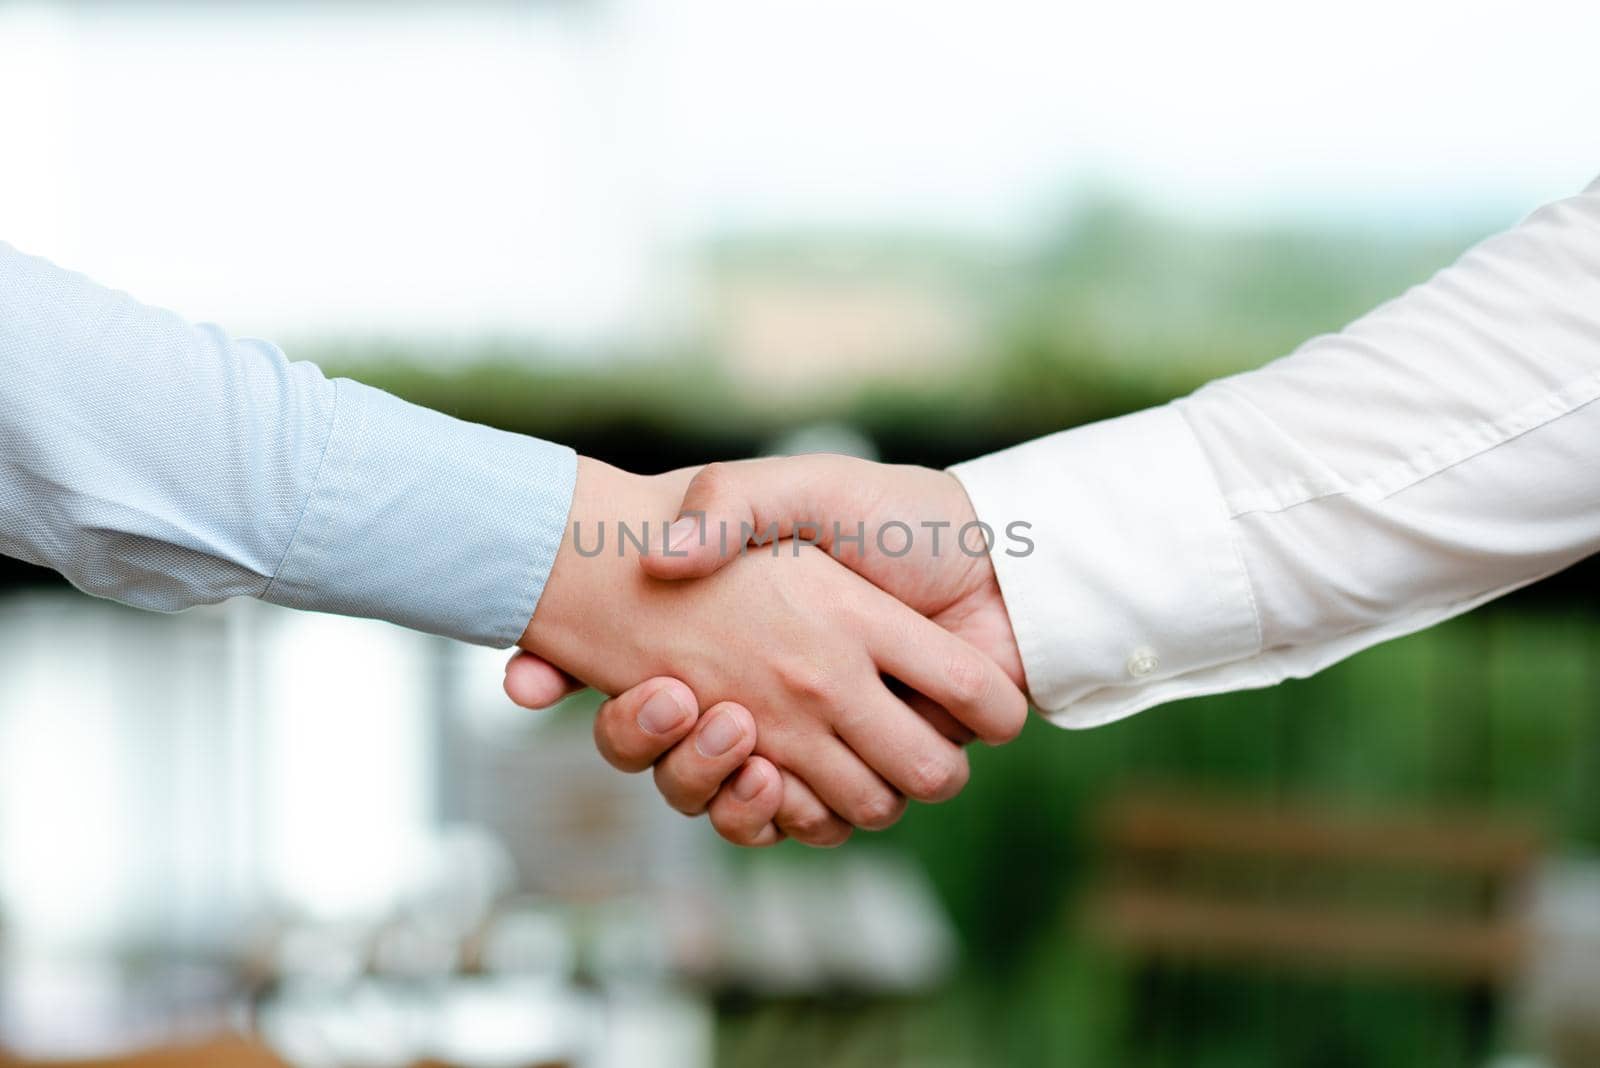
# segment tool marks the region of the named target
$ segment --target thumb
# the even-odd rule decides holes
[[[515,703],[526,708],[536,710],[548,708],[571,694],[583,689],[583,684],[553,665],[531,654],[520,651],[506,664],[504,686],[508,697]]]
[[[700,470],[688,485],[677,519],[669,528],[663,547],[640,558],[646,573],[662,579],[698,578],[711,574],[752,547],[795,536],[826,547],[823,537],[824,517],[817,512],[815,489],[826,476],[816,469],[827,461],[816,456],[802,459],[768,459],[710,464]]]

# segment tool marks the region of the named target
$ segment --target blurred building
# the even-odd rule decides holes
[[[921,255],[897,254],[892,243],[850,242],[785,244],[711,256],[706,271],[708,348],[721,359],[735,384],[756,398],[799,401],[867,386],[923,386],[973,362],[990,334],[995,309],[972,269],[951,261],[949,253],[928,249]]]

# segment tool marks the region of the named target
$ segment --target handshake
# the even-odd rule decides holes
[[[656,784],[669,803],[689,815],[708,813],[719,834],[737,844],[763,847],[789,837],[818,847],[841,844],[855,827],[881,830],[897,821],[908,799],[936,803],[958,794],[968,779],[965,742],[1007,742],[1019,733],[1027,716],[1022,663],[989,553],[1031,551],[1024,522],[998,532],[979,521],[956,476],[926,468],[882,465],[836,455],[732,462],[654,477],[636,476],[581,458],[571,516],[543,595],[506,674],[506,691],[517,704],[542,709],[585,684],[618,696],[603,704],[595,725],[597,745],[610,764],[630,772],[654,766]]]

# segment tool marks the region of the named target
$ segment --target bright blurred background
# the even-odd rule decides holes
[[[498,692],[501,657],[369,623],[296,616],[249,602],[164,618],[90,601],[41,572],[6,563],[0,602],[0,1050],[28,1058],[98,1057],[238,1032],[301,1065],[819,1065],[1592,1066],[1600,1063],[1600,643],[1595,567],[1580,568],[1439,629],[1373,650],[1306,682],[1173,705],[1085,735],[1035,722],[1012,747],[975,752],[967,793],[835,852],[738,855],[592,754],[587,696],[550,715],[518,712]],[[502,3],[0,4],[0,238],[136,295],[458,415],[553,439],[634,470],[819,447],[936,465],[1178,396],[1212,377],[1260,365],[1427,277],[1474,241],[1596,177],[1597,10],[1580,5],[951,2],[529,0]],[[257,1063],[252,1045],[192,1052],[196,1064]]]

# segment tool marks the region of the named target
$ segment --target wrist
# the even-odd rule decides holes
[[[640,593],[643,579],[638,563],[639,545],[655,546],[678,509],[684,478],[677,475],[639,476],[587,457],[579,457],[571,510],[542,597],[518,645],[584,678],[587,661],[614,642],[618,630],[614,618]],[[583,679],[600,685],[601,679]]]

